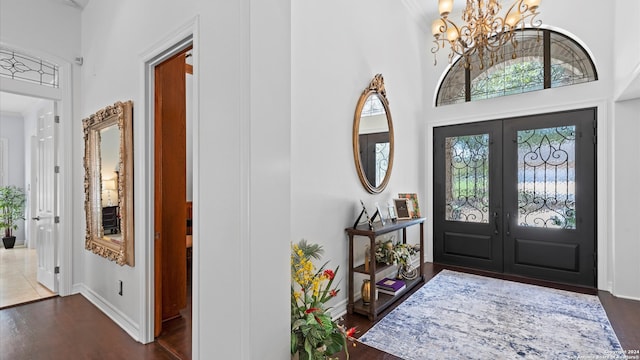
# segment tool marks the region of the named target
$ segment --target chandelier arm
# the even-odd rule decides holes
[[[471,67],[471,56],[477,56],[480,69],[484,68],[485,63],[491,66],[504,57],[503,47],[510,42],[513,48],[512,59],[517,56],[516,50],[518,42],[515,32],[520,26],[524,32],[528,20],[531,28],[540,28],[543,22],[537,19],[539,4],[540,0],[513,0],[503,17],[499,15],[502,9],[501,1],[497,0],[466,0],[466,5],[462,15],[464,24],[460,27],[447,17],[442,17],[433,23],[434,41],[435,46],[430,51],[435,54],[441,48],[445,48],[445,37],[450,46],[449,62],[457,55],[463,57],[467,68]]]
[[[538,19],[537,18],[537,17],[539,14],[540,13],[535,11],[526,17],[531,17],[530,21],[529,22],[531,27],[536,28],[540,28],[542,24],[542,20]]]
[[[514,9],[516,9],[521,15],[525,13],[526,11],[527,6],[524,4],[524,0],[517,0],[510,6],[506,13],[504,17],[505,21],[509,17]],[[522,8],[524,5],[525,9],[523,11]]]

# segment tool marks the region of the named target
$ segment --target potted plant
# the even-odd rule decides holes
[[[355,328],[346,329],[344,325],[332,319],[330,312],[325,303],[336,296],[340,290],[332,286],[338,269],[333,270],[325,268],[328,262],[326,262],[317,270],[311,259],[319,260],[323,250],[320,245],[307,243],[304,239],[298,243],[291,246],[291,349],[292,359],[305,360],[322,360],[337,359],[334,355],[340,351],[344,351],[346,358],[349,358],[347,342],[354,340]]]
[[[4,236],[2,239],[5,249],[9,249],[14,247],[16,238],[13,235],[13,231],[18,229],[17,220],[24,220],[24,212],[26,197],[23,189],[12,185],[0,187],[0,229],[4,229]]]

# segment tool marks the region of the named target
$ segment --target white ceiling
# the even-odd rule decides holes
[[[89,0],[53,0],[53,1],[75,7],[81,9],[82,9],[88,4]]]

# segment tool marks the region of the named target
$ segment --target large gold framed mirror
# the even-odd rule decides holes
[[[393,125],[382,74],[377,74],[368,86],[362,93],[358,101],[355,112],[353,128],[353,151],[356,168],[361,183],[369,193],[379,193],[383,191],[389,182],[393,164],[394,148],[394,136]]]
[[[84,164],[85,168],[85,195],[86,233],[85,248],[120,265],[134,266],[133,169],[132,119],[133,105],[131,101],[117,102],[100,110],[83,121],[85,148]]]

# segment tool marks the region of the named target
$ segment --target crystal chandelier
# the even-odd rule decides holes
[[[502,57],[500,51],[505,44],[511,41],[514,51],[511,58],[516,59],[517,41],[513,31],[519,27],[525,28],[525,24],[528,20],[531,28],[540,28],[541,20],[534,20],[541,0],[515,0],[504,16],[498,16],[502,8],[499,0],[466,0],[466,5],[462,17],[464,24],[460,27],[448,18],[453,6],[453,0],[439,0],[438,6],[441,18],[436,19],[431,26],[435,45],[431,51],[434,55],[434,65],[436,64],[435,57],[436,53],[448,43],[450,47],[449,62],[457,55],[464,57],[466,69],[471,67],[471,58],[475,53],[479,61],[479,68],[483,69],[486,65],[491,66]]]

